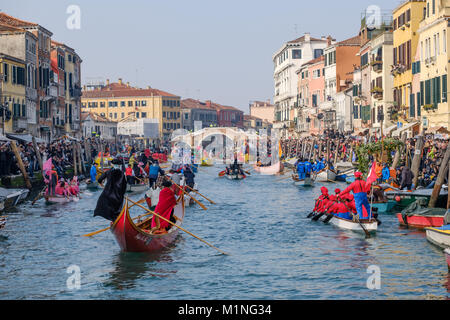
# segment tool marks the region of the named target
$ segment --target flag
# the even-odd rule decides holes
[[[378,178],[375,167],[377,162],[373,161],[371,169],[370,169],[368,177],[366,183],[366,188],[368,188],[373,184],[371,183],[375,182]]]
[[[43,164],[43,168],[44,174],[47,174],[47,171],[50,171],[52,168],[52,157],[51,157]]]

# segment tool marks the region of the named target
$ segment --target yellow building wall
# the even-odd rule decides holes
[[[418,46],[419,40],[419,36],[417,31],[419,28],[420,23],[423,17],[423,10],[426,5],[426,2],[406,2],[394,10],[393,15],[394,20],[410,9],[411,11],[411,21],[409,22],[409,26],[404,25],[393,32],[393,38],[394,48],[398,48],[401,45],[411,40],[411,53],[410,51],[411,62],[413,62],[414,56]],[[403,73],[394,77],[394,87],[398,88],[402,90],[402,104],[409,106],[410,104],[409,97],[410,99],[411,89],[410,85],[413,79],[412,70],[410,69]]]
[[[422,117],[428,118],[428,128],[439,126],[450,128],[450,108],[448,100],[449,83],[448,76],[448,71],[450,66],[449,31],[448,22],[444,17],[450,15],[450,0],[447,0],[447,7],[440,7],[439,1],[435,2],[436,6],[434,15],[432,11],[432,1],[427,1],[430,11],[429,15],[421,24],[421,31],[419,37],[419,45],[423,42],[424,50],[424,55],[421,59],[420,81],[426,81],[438,77],[441,79],[442,75],[447,75],[447,101],[442,101],[442,82],[441,80],[441,103],[437,103],[437,109],[427,111],[422,108]],[[425,43],[426,38],[431,40],[431,57],[435,57],[434,36],[439,34],[439,51],[436,55],[436,59],[434,63],[425,63],[426,56],[425,53],[426,48]],[[444,40],[444,29],[446,38]]]
[[[4,128],[5,133],[13,133],[13,121],[12,117],[13,111],[13,101],[21,104],[19,105],[25,104],[26,93],[24,85],[12,84],[12,70],[11,66],[13,66],[25,68],[25,64],[5,58],[0,58],[0,73],[3,75],[5,71],[4,68],[4,63],[8,64],[8,82],[1,81],[1,91],[0,96],[2,105],[5,101],[9,103],[8,109],[11,111],[11,118],[9,121],[5,121]],[[3,117],[0,117],[1,122]]]

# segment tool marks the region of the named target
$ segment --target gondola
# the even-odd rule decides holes
[[[146,252],[150,253],[159,251],[169,246],[176,238],[178,234],[178,228],[172,226],[167,233],[161,234],[151,234],[147,231],[150,229],[151,222],[151,218],[139,223],[135,224],[130,216],[128,208],[128,202],[126,199],[120,214],[111,227],[111,231],[115,237],[122,251],[127,252]],[[174,214],[177,226],[181,226],[184,218],[184,201],[183,196],[174,208]]]
[[[280,173],[283,172],[284,168],[284,165],[280,162],[270,166],[258,166],[256,165],[253,167],[255,172],[257,172],[266,175],[275,175]]]
[[[391,212],[394,208],[396,204],[396,201],[392,200],[389,200],[385,202],[374,202],[370,205],[374,208],[377,208],[379,213],[387,213]]]

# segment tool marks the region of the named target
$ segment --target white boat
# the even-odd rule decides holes
[[[324,169],[316,175],[315,181],[320,182],[336,181],[336,173],[328,169]]]
[[[18,204],[24,201],[28,195],[29,191],[28,189],[10,189],[0,188],[0,197],[6,198],[4,200],[4,209],[8,209],[14,207]]]
[[[335,216],[328,222],[342,229],[365,233],[363,229],[360,224],[361,223],[369,233],[376,232],[377,230],[378,224],[376,220],[374,219],[366,220],[368,219],[360,219],[360,223],[352,221],[352,220],[345,219]],[[323,215],[321,219],[321,220],[325,220],[327,217],[327,215]]]
[[[283,171],[284,169],[284,165],[280,162],[270,166],[254,166],[254,171],[265,175],[274,175],[279,173]]]
[[[64,204],[66,203],[79,201],[79,198],[75,196],[71,196],[67,197],[58,195],[53,195],[55,196],[45,196],[46,204]]]
[[[149,188],[147,184],[135,184],[133,185],[127,184],[127,187],[126,192],[131,193],[138,193],[145,192]]]
[[[427,240],[436,245],[442,248],[450,248],[450,225],[443,225],[445,226],[434,228],[426,228],[426,234]]]
[[[314,181],[311,177],[307,177],[304,179],[300,180],[298,179],[298,175],[292,175],[292,180],[293,180],[295,185],[298,186],[302,186],[309,187],[314,186]]]

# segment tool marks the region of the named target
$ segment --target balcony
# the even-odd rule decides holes
[[[372,65],[373,71],[378,72],[378,73],[382,71],[383,66],[383,62],[380,60],[376,60],[371,63]]]
[[[383,89],[378,87],[376,87],[371,90],[371,93],[375,99],[380,100],[383,98]]]

